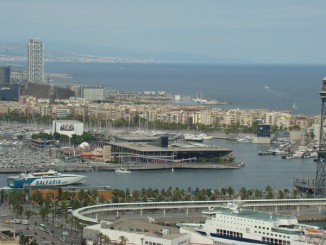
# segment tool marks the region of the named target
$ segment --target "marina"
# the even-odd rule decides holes
[[[7,186],[6,178],[14,173],[22,173],[27,169],[32,171],[41,170],[55,169],[60,172],[80,172],[88,177],[82,185],[89,186],[101,186],[105,185],[120,189],[130,188],[131,189],[140,189],[149,187],[161,189],[172,187],[187,188],[218,188],[230,186],[237,190],[242,187],[263,189],[268,185],[274,188],[293,188],[293,178],[300,177],[315,176],[316,168],[316,163],[311,159],[293,159],[290,161],[284,161],[281,156],[271,155],[262,157],[258,155],[258,151],[266,151],[271,148],[271,144],[246,144],[220,139],[213,138],[205,141],[206,144],[218,146],[232,149],[236,158],[236,162],[243,162],[245,167],[234,169],[195,169],[179,168],[173,166],[174,172],[171,171],[171,165],[156,171],[149,171],[145,168],[139,171],[133,170],[137,167],[131,165],[127,167],[132,173],[125,176],[115,174],[115,169],[120,165],[112,165],[110,172],[106,170],[110,166],[106,164],[100,164],[96,165],[90,164],[63,162],[52,162],[56,165],[51,164],[51,160],[47,159],[43,151],[36,152],[28,148],[22,148],[2,146],[3,156],[1,160],[3,165],[0,169],[0,186]],[[20,157],[15,150],[15,149],[21,153]],[[195,183],[192,179],[196,179]]]

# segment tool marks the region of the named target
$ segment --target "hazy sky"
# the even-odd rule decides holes
[[[106,53],[112,50],[127,50],[147,55],[159,53],[163,55],[167,53],[175,54],[182,59],[188,56],[197,56],[210,62],[245,63],[281,63],[326,64],[326,0],[172,0],[36,0],[0,0],[0,43],[10,42],[25,43],[32,37],[40,37],[46,45],[55,44],[59,45],[73,44],[101,49],[105,49]]]

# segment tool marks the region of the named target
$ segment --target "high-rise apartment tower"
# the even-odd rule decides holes
[[[33,83],[43,83],[44,81],[44,47],[43,42],[39,40],[41,39],[35,38],[31,39],[30,40],[28,46],[28,82]]]
[[[0,66],[0,84],[9,84],[10,82],[10,72],[11,74],[10,66]]]

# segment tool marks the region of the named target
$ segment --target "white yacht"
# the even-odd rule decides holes
[[[116,169],[115,171],[116,173],[125,174],[130,174],[131,172],[131,171],[125,168],[121,168],[123,167]]]

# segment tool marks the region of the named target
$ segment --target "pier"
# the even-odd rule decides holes
[[[160,170],[171,169],[209,169],[213,170],[234,169],[239,169],[245,165],[241,163],[194,163],[172,164],[163,164],[165,163],[157,164],[122,164],[102,164],[93,162],[86,164],[57,164],[52,166],[32,167],[22,167],[14,168],[6,167],[0,168],[0,173],[14,173],[31,172],[46,171],[50,168],[55,170],[59,172],[79,172],[102,171],[115,171],[115,169],[122,167],[132,171]]]
[[[272,151],[259,151],[258,154],[260,156],[270,155],[274,155]]]

